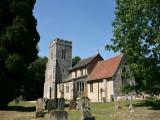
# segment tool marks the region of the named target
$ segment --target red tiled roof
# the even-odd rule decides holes
[[[116,56],[112,58],[102,61],[101,61],[98,63],[97,64],[92,72],[88,77],[88,81],[97,80],[101,79],[108,78],[112,77],[115,73],[118,67],[123,56],[124,55],[120,55]]]

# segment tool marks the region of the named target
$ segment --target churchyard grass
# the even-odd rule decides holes
[[[134,106],[134,112],[132,113],[130,113],[128,109],[129,101],[120,101],[120,107],[122,108],[117,111],[115,111],[114,102],[106,103],[91,103],[91,110],[92,114],[96,117],[96,120],[160,120],[160,110],[154,109],[151,107],[144,106],[143,101],[139,100],[134,100],[132,102]],[[9,104],[9,108],[5,110],[0,110],[0,120],[49,120],[49,115],[47,114],[46,113],[45,118],[35,118],[35,103],[31,102],[21,102],[17,104],[13,102],[12,102]],[[66,109],[68,113],[68,120],[80,120],[81,113],[79,112],[81,111],[71,110],[69,112],[68,106]]]

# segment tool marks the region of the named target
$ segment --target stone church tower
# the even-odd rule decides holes
[[[72,42],[70,41],[68,41],[57,38],[49,43],[49,53],[47,66],[45,76],[44,90],[44,94],[43,96],[47,98],[57,98],[57,88],[56,84],[59,83],[60,83],[66,79],[67,77],[68,79],[69,74],[68,70],[72,67]]]

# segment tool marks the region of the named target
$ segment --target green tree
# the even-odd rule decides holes
[[[74,56],[76,57],[72,58],[72,67],[76,65],[81,59],[79,56]]]
[[[28,78],[25,82],[24,87],[24,95],[25,99],[30,100],[34,100],[38,98],[43,97],[43,89],[45,78],[45,73],[47,61],[48,59],[45,57],[41,58],[43,57],[40,57],[38,58],[33,62],[29,65],[28,70]]]
[[[106,45],[106,49],[112,50],[116,52],[118,51],[125,54],[126,57],[129,65],[131,69],[132,70],[137,84],[135,88],[136,88],[137,92],[139,91],[143,91],[147,92],[151,94],[159,94],[160,92],[160,80],[159,78],[160,74],[158,65],[160,62],[160,8],[160,4],[159,0],[116,0],[115,20],[113,22],[114,31],[113,29],[114,34],[111,45]]]
[[[32,10],[33,10],[36,0],[5,0],[0,3],[0,66],[0,97],[1,95],[0,102],[0,107],[4,106],[11,100],[19,95],[23,92],[23,88],[22,87],[24,83],[24,80],[26,77],[27,66],[37,58],[38,48],[37,50],[37,45],[39,41],[40,38],[38,33],[36,29],[36,19],[34,18]]]

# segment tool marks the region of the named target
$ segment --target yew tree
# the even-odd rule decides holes
[[[81,59],[79,56],[76,56],[72,58],[72,67],[76,65]]]
[[[27,68],[31,62],[32,62],[37,58],[38,48],[37,50],[37,45],[39,41],[40,38],[36,28],[37,22],[34,16],[33,15],[33,10],[36,0],[4,0],[0,2],[0,107],[5,106],[8,102],[12,100],[23,92],[24,80],[27,77],[26,72]]]

